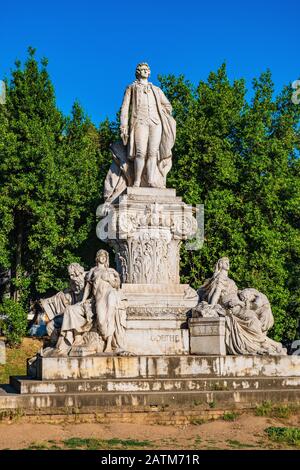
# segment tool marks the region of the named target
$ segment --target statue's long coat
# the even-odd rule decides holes
[[[126,88],[122,105],[120,118],[121,126],[128,126],[130,135],[128,145],[124,146],[122,142],[114,142],[111,146],[113,161],[106,177],[104,185],[104,197],[107,202],[111,202],[117,198],[124,190],[128,186],[132,186],[134,181],[134,174],[133,161],[136,152],[135,139],[135,126],[137,122],[141,100],[142,87],[136,82],[134,82]],[[172,148],[174,144],[176,135],[176,122],[171,115],[172,109],[171,105],[161,89],[149,83],[149,85],[153,91],[162,125],[162,135],[159,149],[158,162],[154,177],[156,187],[164,188],[166,184],[166,177],[172,165]],[[143,173],[141,186],[148,186],[147,179]]]
[[[163,160],[170,159],[172,155],[172,148],[174,144],[176,135],[176,122],[171,115],[172,108],[170,103],[161,89],[149,83],[149,85],[153,91],[162,125],[162,135],[159,150],[159,161],[161,165]],[[132,159],[136,156],[135,137],[135,128],[138,118],[142,92],[143,94],[142,87],[136,82],[134,82],[126,88],[122,105],[120,118],[121,126],[129,126],[129,133],[128,158]],[[167,163],[166,161],[162,166],[159,165],[161,170]]]

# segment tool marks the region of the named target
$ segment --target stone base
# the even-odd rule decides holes
[[[187,285],[179,284],[122,284],[122,296],[126,299],[127,307],[127,321],[125,349],[133,353],[141,355],[178,355],[189,354],[189,334],[187,322],[187,313],[197,304],[198,298],[197,293]]]
[[[139,356],[125,357],[106,355],[97,355],[88,357],[37,357],[37,373],[36,378],[40,380],[91,379],[105,379],[112,378],[116,379],[149,378],[157,377],[163,379],[172,378],[177,379],[187,377],[201,378],[210,377],[263,377],[300,377],[300,356],[295,356],[186,356]]]
[[[162,318],[150,319],[146,318],[142,320],[127,320],[126,341],[126,350],[138,355],[142,353],[149,355],[167,355],[174,354],[178,355],[189,354],[189,331],[185,328],[181,328],[182,320],[167,320]]]
[[[125,344],[125,349],[135,354],[152,355],[189,354],[189,334],[187,322],[187,312],[197,304],[198,297],[196,292],[186,284],[122,284],[122,296],[126,298],[127,310],[127,324]]]
[[[79,346],[76,346],[72,347],[68,355],[71,357],[84,357],[93,355],[97,353],[98,352],[96,347]]]
[[[224,356],[226,355],[225,334],[225,319],[221,317],[202,317],[189,319],[190,341],[190,354],[207,355],[219,355]]]
[[[169,419],[185,415],[197,420],[201,415],[202,410],[243,409],[253,408],[267,401],[277,405],[300,405],[300,356],[143,356],[129,357],[103,356],[88,357],[38,358],[38,378],[11,377],[10,384],[0,388],[0,412],[4,416],[14,412],[29,415],[76,415],[88,413],[103,417],[107,423],[114,419],[119,423],[123,418],[135,423],[141,414],[145,421],[156,412],[158,421],[167,410]]]

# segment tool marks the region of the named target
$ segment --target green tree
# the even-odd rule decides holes
[[[9,131],[13,136],[13,145],[6,149],[2,149],[0,162],[2,177],[0,196],[6,198],[5,210],[10,214],[9,226],[6,232],[5,243],[11,247],[7,256],[10,262],[14,287],[13,294],[15,300],[19,300],[23,293],[22,287],[28,287],[32,270],[36,260],[30,247],[30,237],[32,230],[42,217],[49,221],[49,216],[46,209],[49,200],[54,193],[53,181],[54,171],[54,158],[58,141],[64,124],[62,116],[56,108],[53,88],[46,70],[46,61],[43,60],[40,69],[34,57],[35,50],[29,47],[29,56],[24,69],[17,63],[7,90],[7,102],[4,107]]]
[[[56,106],[54,90],[47,71],[47,60],[42,60],[40,66],[35,58],[35,51],[30,47],[28,58],[23,69],[19,62],[8,85],[7,102],[0,114],[0,125],[4,131],[1,135],[0,146],[1,155],[0,164],[1,183],[0,194],[2,216],[0,232],[0,261],[3,268],[12,267],[12,297],[26,303],[29,297],[33,298],[50,289],[59,289],[65,285],[66,267],[71,260],[78,260],[84,263],[84,245],[95,226],[95,210],[99,196],[100,165],[99,138],[97,131],[78,104],[74,103],[71,118],[64,118]]]

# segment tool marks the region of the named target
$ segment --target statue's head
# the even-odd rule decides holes
[[[144,78],[144,79],[149,77],[150,75],[150,68],[148,64],[144,62],[140,63],[139,63],[136,68],[135,75],[137,79]]]
[[[229,258],[227,257],[223,257],[219,259],[215,267],[215,271],[221,272],[219,271],[223,270],[229,271],[230,264],[229,263]]]
[[[68,272],[70,279],[70,286],[72,290],[76,293],[78,293],[84,288],[85,278],[85,271],[83,267],[78,263],[74,262],[75,263],[71,263],[68,267]]]
[[[109,266],[109,254],[106,250],[100,249],[96,254],[96,259],[95,257],[96,264],[100,264],[105,266],[105,268],[108,268]]]

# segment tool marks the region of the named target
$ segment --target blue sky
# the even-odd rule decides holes
[[[24,60],[29,44],[37,49],[37,57],[46,57],[50,60],[48,69],[55,87],[58,107],[65,113],[69,113],[73,102],[76,98],[96,125],[106,117],[113,119],[121,104],[124,88],[133,80],[136,63],[146,61],[150,64],[152,73],[151,82],[157,83],[157,74],[183,74],[194,83],[206,79],[210,71],[215,70],[226,60],[230,79],[244,77],[251,89],[251,80],[267,68],[271,69],[276,90],[298,78],[300,74],[299,34],[300,2],[288,0],[215,1],[189,0],[174,1],[116,0],[112,1],[88,0],[81,2],[63,0],[41,1],[32,0],[24,1],[16,0],[1,5],[0,46],[0,78],[8,76],[16,58]]]

